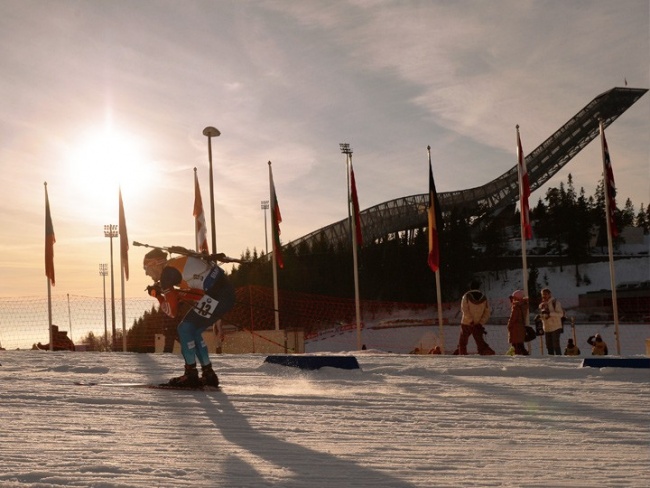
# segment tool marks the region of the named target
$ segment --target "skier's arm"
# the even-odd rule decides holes
[[[182,274],[175,268],[169,266],[164,268],[161,275],[160,286],[162,292],[160,297],[157,297],[160,303],[161,310],[170,317],[175,317],[177,312],[179,299],[178,290],[173,287],[182,282]]]

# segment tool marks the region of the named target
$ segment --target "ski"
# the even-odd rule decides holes
[[[120,383],[98,382],[76,381],[72,384],[76,386],[97,387],[128,388],[158,389],[163,390],[188,391],[208,392],[211,391],[220,391],[221,387],[207,386],[199,388],[184,387],[164,384],[138,383],[132,383],[126,382]]]

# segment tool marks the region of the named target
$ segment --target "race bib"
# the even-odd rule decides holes
[[[196,313],[203,317],[210,317],[214,312],[219,302],[215,299],[205,294],[196,304],[194,308]]]

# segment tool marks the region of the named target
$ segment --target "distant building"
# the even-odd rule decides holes
[[[650,279],[649,281],[622,283],[617,286],[616,293],[619,319],[623,321],[637,321],[650,322]],[[589,315],[590,319],[595,320],[613,320],[612,294],[610,289],[602,289],[601,290],[589,292],[579,295],[579,308]]]

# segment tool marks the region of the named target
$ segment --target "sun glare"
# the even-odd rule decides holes
[[[123,196],[142,197],[150,186],[155,175],[150,159],[146,153],[144,146],[138,139],[127,134],[113,129],[87,134],[69,153],[69,179],[74,192],[84,198],[85,204],[98,209],[105,207],[110,211],[114,210],[117,198],[118,188],[121,188]]]

